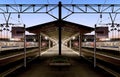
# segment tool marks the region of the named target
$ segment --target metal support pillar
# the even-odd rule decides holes
[[[94,42],[94,69],[96,66],[96,23],[95,25],[95,29]]]
[[[51,48],[51,41],[49,39],[49,48]]]
[[[81,58],[81,54],[82,42],[82,35],[80,33],[79,38],[79,50],[80,56]]]
[[[112,24],[111,25],[113,31],[111,32],[113,32],[112,35],[113,39],[117,38],[116,37],[115,25],[115,21],[117,14],[116,12],[114,17],[113,19],[112,13],[109,13]]]
[[[61,48],[62,40],[61,42],[62,38],[61,40],[62,36],[62,31],[61,22],[62,18],[61,20],[62,16],[62,7],[61,9],[62,5],[61,2],[59,2],[58,7],[59,7],[58,11],[59,15],[59,22],[58,27],[58,31],[59,37],[58,35],[59,39],[59,55],[61,55],[61,54],[62,46]]]
[[[26,69],[26,39],[25,30],[26,32],[25,27],[25,23],[24,25],[24,66]]]
[[[62,46],[60,45],[62,44],[61,37],[61,30],[62,30],[60,26],[59,27],[59,55],[61,55]]]
[[[70,49],[72,47],[71,42],[71,41],[70,39],[69,45]]]
[[[38,34],[38,41],[39,53],[39,58],[41,54],[41,34]]]
[[[8,24],[11,14],[12,13],[8,13],[8,17],[6,17],[5,13],[3,13],[6,23],[6,25],[4,29],[4,39],[8,39],[8,31],[7,31],[9,27],[9,24]],[[7,46],[7,41],[6,44]]]

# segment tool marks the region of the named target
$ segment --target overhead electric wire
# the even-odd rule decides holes
[[[100,15],[98,19],[97,20],[96,24],[100,23],[99,22],[99,20],[101,24],[103,20],[101,19],[103,18],[102,14],[104,7],[105,3],[106,5],[107,0],[106,0],[103,2],[103,6],[101,8]]]
[[[20,23],[21,20],[22,24],[24,24],[23,21],[23,20],[20,15],[19,10],[19,8],[17,4],[16,0],[14,0],[14,2],[16,5],[18,12],[18,22]]]
[[[105,3],[106,5],[107,0],[105,0],[101,9],[100,18],[101,19],[100,22],[101,24],[103,20],[102,19],[103,15],[102,17],[102,13],[104,8]]]

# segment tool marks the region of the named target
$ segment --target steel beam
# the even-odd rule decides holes
[[[52,11],[58,7],[59,9],[59,4],[0,4],[0,13],[3,13],[1,14],[6,13],[44,13]],[[69,11],[74,13],[78,13],[76,12],[81,13],[102,13],[100,12],[105,13],[120,13],[120,4],[61,4],[62,6],[62,8],[64,8]],[[73,8],[68,8],[71,7]],[[52,8],[49,8],[50,7]]]
[[[80,13],[87,14],[96,14],[101,13],[99,14],[103,13],[101,14],[115,13],[119,14],[120,12],[120,4],[61,4],[61,8],[65,8],[63,9],[65,10],[69,12],[71,12],[63,17],[61,18],[64,19],[68,17],[73,14],[82,14]],[[24,14],[24,13],[28,14],[32,13],[31,14],[37,13],[35,14],[39,13],[43,14],[47,14],[51,16],[56,19],[59,19],[59,17],[57,17],[49,12],[55,11],[55,9],[59,9],[59,4],[0,4],[0,14],[6,13],[19,14],[17,13],[21,14],[20,13]],[[63,10],[62,12],[64,12]]]

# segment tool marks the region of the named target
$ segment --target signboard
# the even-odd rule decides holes
[[[12,27],[12,38],[23,38],[24,31],[24,27]]]

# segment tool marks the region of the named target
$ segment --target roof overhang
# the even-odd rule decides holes
[[[47,35],[52,38],[56,40],[58,40],[58,26],[61,26],[62,28],[62,40],[68,39],[70,37],[78,33],[83,34],[92,32],[94,29],[94,28],[86,26],[79,24],[74,23],[72,22],[61,20],[62,21],[57,20],[55,21],[50,22],[42,24],[41,24],[26,28],[27,31],[31,33],[38,34],[42,33]],[[59,24],[60,22],[61,24],[62,25]]]

